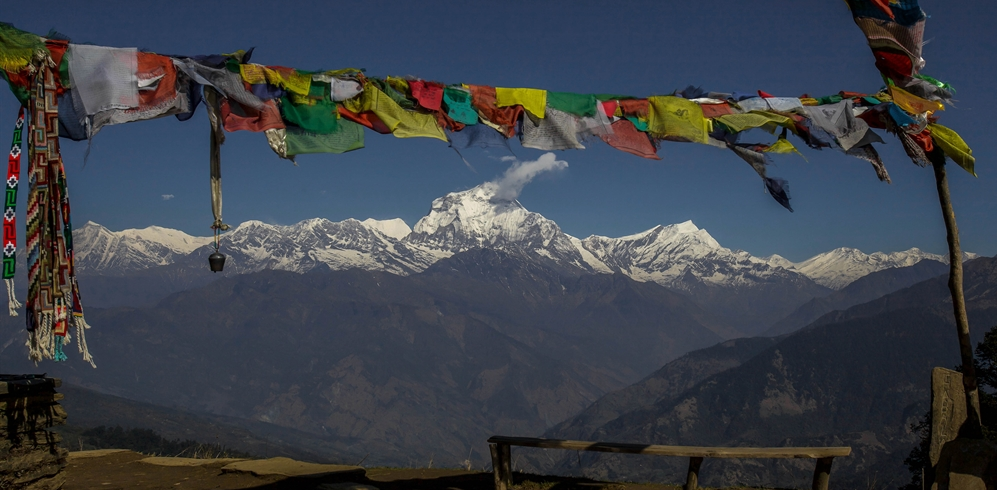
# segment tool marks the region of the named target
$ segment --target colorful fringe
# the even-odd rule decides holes
[[[7,287],[9,312],[10,316],[18,316],[17,309],[23,306],[17,301],[14,290],[14,280],[16,265],[16,212],[15,212],[21,160],[22,132],[25,120],[24,108],[20,107],[13,135],[11,148],[8,160],[8,179],[6,180],[5,201],[3,217],[3,279]]]
[[[65,172],[59,149],[57,79],[52,63],[42,62],[34,77],[30,102],[31,134],[29,141],[29,190],[27,216],[27,237],[29,286],[27,306],[27,319],[29,358],[37,362],[44,358],[63,360],[62,345],[69,343],[69,324],[76,326],[78,347],[85,360],[96,368],[86,346],[85,331],[89,327],[85,322],[75,275],[70,211]]]

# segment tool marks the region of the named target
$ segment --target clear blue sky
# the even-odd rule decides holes
[[[531,87],[586,93],[666,94],[690,84],[717,91],[764,91],[784,96],[827,95],[842,90],[875,92],[882,84],[864,38],[841,0],[806,2],[783,0],[703,0],[695,2],[251,2],[46,1],[43,16],[26,9],[3,8],[0,19],[41,35],[54,28],[77,42],[144,49],[169,54],[208,54],[257,47],[252,61],[308,69],[365,68],[370,76],[411,75],[444,82]],[[769,174],[790,180],[795,213],[789,213],[771,199],[750,167],[730,152],[699,145],[664,142],[660,162],[645,160],[593,142],[587,150],[559,152],[570,168],[529,183],[519,199],[524,206],[556,221],[568,234],[619,236],[690,219],[726,246],[761,255],[776,253],[797,261],[839,246],[886,252],[916,247],[938,253],[945,252],[945,237],[931,170],[913,166],[893,137],[884,134],[887,144],[879,147],[894,184],[881,184],[868,164],[835,151],[818,152],[796,144],[809,160],[779,155]],[[402,218],[412,226],[436,197],[492,179],[508,166],[497,152],[467,152],[475,174],[442,142],[367,133],[365,149],[342,155],[303,155],[297,168],[271,153],[261,133],[230,133],[223,148],[224,218],[232,225],[252,218],[285,225],[309,218]],[[195,235],[209,235],[208,124],[202,106],[197,116],[184,123],[171,118],[107,127],[95,138],[87,165],[82,165],[86,143],[63,142],[75,224],[92,220],[115,230],[156,225],[178,228]],[[997,238],[993,130],[997,3],[921,0],[928,15],[924,72],[957,87],[957,106],[943,112],[942,123],[960,132],[976,152],[978,179],[950,164],[952,192],[965,250],[997,255]],[[17,108],[13,95],[0,94],[0,141],[7,144]],[[542,153],[512,144],[515,154],[532,160]],[[763,133],[744,141],[771,139]]]

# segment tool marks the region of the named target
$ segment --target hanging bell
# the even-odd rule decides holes
[[[213,272],[219,272],[223,270],[224,264],[226,258],[225,255],[221,253],[217,251],[212,253],[208,258],[210,270]]]

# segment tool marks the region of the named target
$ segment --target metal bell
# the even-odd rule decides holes
[[[226,258],[225,255],[221,253],[217,251],[212,253],[208,258],[210,269],[213,272],[219,272],[223,270],[224,264]]]

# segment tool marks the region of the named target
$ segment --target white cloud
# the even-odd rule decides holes
[[[568,162],[556,159],[554,153],[548,152],[533,161],[515,161],[515,157],[509,157],[515,162],[503,175],[491,182],[496,185],[496,190],[492,199],[498,201],[511,201],[518,198],[523,188],[538,175],[545,172],[562,170],[568,167]]]
[[[514,156],[512,156],[507,155],[499,158],[499,160],[503,162],[508,162],[515,161],[518,159]]]
[[[173,199],[175,196],[172,194],[163,194],[161,196],[164,201],[167,201]]]

